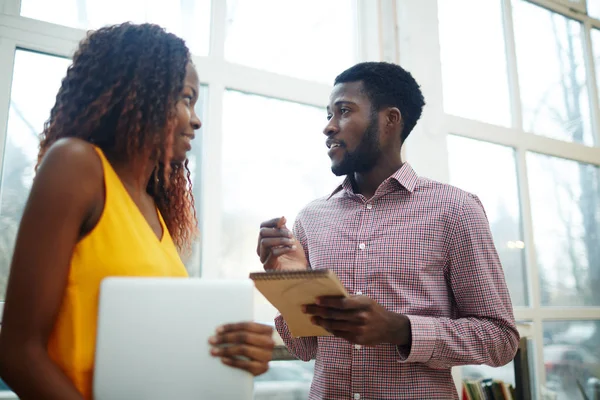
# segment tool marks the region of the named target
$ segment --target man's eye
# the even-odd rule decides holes
[[[342,107],[341,112],[342,115],[350,111],[351,110],[347,108],[343,108]]]
[[[332,114],[328,114],[327,117],[328,122],[330,119],[331,121],[332,115]]]

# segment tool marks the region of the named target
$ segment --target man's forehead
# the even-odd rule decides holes
[[[337,103],[344,102],[360,103],[368,100],[365,95],[362,81],[357,81],[355,82],[349,82],[336,84],[333,88],[329,98],[331,107]]]

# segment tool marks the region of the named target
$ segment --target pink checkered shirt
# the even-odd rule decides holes
[[[409,349],[385,343],[372,348],[356,346],[343,339],[332,337],[292,338],[282,316],[275,317],[276,328],[292,354],[305,361],[316,358],[315,373],[309,399],[458,399],[450,367],[469,364],[505,365],[515,356],[519,340],[508,290],[483,207],[477,197],[451,186],[417,176],[407,162],[399,170],[380,185],[372,199],[355,194],[348,178],[329,197],[316,200],[303,209],[296,220],[294,231],[306,252],[311,269],[330,268],[336,273],[350,293],[369,296],[391,311],[407,315],[411,321],[412,345]]]

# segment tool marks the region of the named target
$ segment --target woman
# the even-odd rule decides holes
[[[0,337],[0,374],[21,399],[91,399],[99,284],[107,276],[159,276],[182,277],[187,275],[178,253],[188,253],[196,232],[196,220],[186,155],[201,123],[194,111],[200,83],[183,40],[154,25],[126,24],[99,29],[82,41],[58,93],[56,101],[42,135],[36,176],[22,219],[13,256]],[[266,371],[273,346],[271,327],[250,322],[221,326],[211,340],[213,356],[220,357],[225,364],[246,370],[256,375]]]

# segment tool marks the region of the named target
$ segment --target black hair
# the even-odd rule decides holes
[[[410,73],[398,65],[385,62],[364,62],[355,65],[343,72],[335,78],[334,84],[362,81],[365,93],[371,102],[373,111],[377,112],[386,107],[395,107],[399,109],[402,115],[403,125],[401,135],[402,143],[407,138],[421,116],[425,100],[418,84]]]

